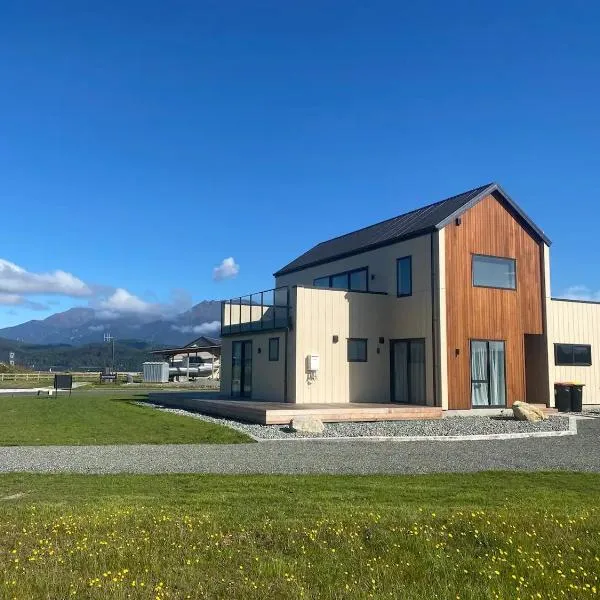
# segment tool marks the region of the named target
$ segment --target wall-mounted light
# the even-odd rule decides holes
[[[338,335],[333,335],[332,340],[333,344],[338,343],[339,337],[338,339]]]
[[[259,354],[261,354],[262,351],[260,347],[258,347],[257,352]]]
[[[384,337],[379,337],[379,344],[383,344],[385,340],[384,341]]]
[[[370,277],[370,278],[372,281],[375,280],[375,274],[371,274]]]
[[[455,219],[455,222],[456,226],[460,226],[462,221],[460,216]]]
[[[380,354],[380,349],[381,348],[377,347],[376,352],[378,354]]]
[[[457,358],[460,354],[460,350],[461,349],[457,348],[455,350],[455,355]]]

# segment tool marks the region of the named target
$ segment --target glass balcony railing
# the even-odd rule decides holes
[[[249,332],[256,332],[289,327],[291,315],[289,291],[289,287],[280,287],[251,294],[227,300],[221,302],[221,335]]]

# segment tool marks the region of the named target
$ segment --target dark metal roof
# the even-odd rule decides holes
[[[508,205],[531,231],[533,235],[550,244],[550,240],[545,235],[496,183],[490,183],[387,220],[321,243],[294,260],[273,275],[278,276],[327,262],[428,233],[440,229],[488,195],[493,194]]]

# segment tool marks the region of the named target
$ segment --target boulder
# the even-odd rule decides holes
[[[322,433],[324,430],[324,425],[321,420],[312,416],[298,416],[290,421],[289,427],[292,432],[315,433]]]
[[[518,401],[513,403],[512,407],[514,416],[517,420],[535,422],[547,419],[547,416],[543,410],[531,404],[524,402]]]

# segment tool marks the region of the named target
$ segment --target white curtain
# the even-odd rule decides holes
[[[472,406],[484,406],[489,404],[488,395],[488,384],[484,382],[488,379],[487,374],[487,342],[473,341],[471,344],[471,369],[472,391]]]
[[[504,342],[497,342],[489,341],[490,365],[490,405],[506,405],[505,382],[505,355]]]

